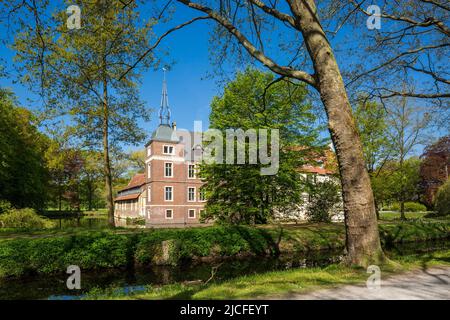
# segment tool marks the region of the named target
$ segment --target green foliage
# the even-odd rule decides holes
[[[387,114],[385,108],[378,104],[370,101],[366,102],[363,100],[358,102],[357,107],[354,114],[363,146],[363,150],[366,162],[366,166],[369,172],[370,173],[374,173],[376,169],[388,155],[390,150],[390,144],[387,133],[387,127],[386,118]]]
[[[81,235],[62,237],[56,237],[33,239],[18,239],[0,243],[0,276],[16,275],[16,276],[34,272],[43,273],[64,272],[69,265],[78,265],[82,269],[110,268],[127,266],[133,260],[129,253],[133,248],[133,237],[108,233],[85,233]]]
[[[270,84],[274,79],[274,75],[249,68],[244,72],[237,75],[235,79],[227,84],[222,95],[214,98],[211,104],[210,127],[219,130],[225,134],[226,129],[235,129],[239,128],[245,131],[251,129],[279,129],[280,137],[280,148],[279,171],[274,175],[261,175],[262,164],[249,164],[247,160],[245,164],[203,164],[200,168],[200,174],[206,181],[205,189],[208,202],[206,208],[205,219],[214,218],[216,222],[238,224],[265,223],[272,215],[275,208],[282,210],[299,202],[302,189],[300,176],[297,169],[304,163],[306,154],[317,147],[318,141],[318,129],[313,125],[316,119],[311,106],[306,100],[307,89],[304,85],[294,85],[287,81],[280,81]],[[245,141],[246,157],[248,157],[248,142]],[[299,150],[299,145],[304,148]]]
[[[68,265],[76,264],[83,269],[93,269],[127,267],[132,265],[167,264],[179,264],[184,260],[205,258],[214,259],[230,256],[257,255],[276,255],[280,253],[292,253],[334,248],[344,248],[345,232],[343,225],[287,226],[281,229],[270,227],[260,228],[240,226],[222,226],[186,229],[161,229],[144,232],[136,232],[117,234],[110,231],[96,232],[80,232],[69,235],[50,235],[0,240],[0,277],[11,276],[19,276],[35,272],[44,274],[56,272],[64,273]],[[382,240],[385,244],[399,242],[417,241],[448,238],[450,230],[450,221],[432,222],[424,220],[405,223],[389,223],[380,225]],[[168,259],[163,259],[162,244],[165,240],[169,244]]]
[[[17,17],[20,27],[14,39],[13,49],[17,52],[15,58],[22,76],[21,80],[32,89],[37,88],[51,101],[45,111],[46,117],[72,116],[74,133],[90,146],[95,148],[101,146],[106,117],[108,117],[108,134],[115,147],[119,147],[119,142],[136,144],[145,138],[145,134],[138,124],[137,119],[149,120],[149,112],[140,99],[138,91],[140,77],[136,70],[132,70],[122,77],[128,69],[132,61],[136,61],[149,46],[152,36],[152,28],[156,21],[152,19],[143,20],[136,8],[137,4],[131,1],[125,8],[121,0],[115,0],[105,3],[96,1],[83,3],[82,10],[82,28],[68,31],[66,22],[67,16],[65,9],[70,3],[61,7],[53,14],[48,14],[49,4],[44,2],[37,6],[41,26],[42,37],[37,37],[33,30],[35,26],[29,24],[34,16],[25,11]],[[157,62],[154,56],[151,52],[140,61],[140,67],[147,68]]]
[[[46,193],[48,186],[49,175],[45,165],[44,153],[48,143],[48,138],[42,134],[38,132],[35,122],[36,118],[30,111],[16,106],[15,98],[11,92],[1,89],[0,91],[0,198],[9,201],[13,206],[21,208],[25,207],[29,207],[37,209],[43,209],[46,199]]]
[[[337,214],[338,209],[337,206],[341,202],[340,189],[339,185],[335,182],[331,180],[320,182],[310,182],[308,188],[309,200],[306,213],[309,221],[314,222],[331,222],[333,215]]]
[[[392,201],[399,202],[402,200],[406,202],[416,200],[419,189],[420,174],[419,176],[420,160],[417,158],[410,158],[401,163],[394,161],[389,161],[385,163],[382,169],[378,172],[376,176],[372,177],[372,184],[374,191],[377,195],[377,199],[380,203]]]
[[[427,207],[422,204],[415,202],[405,202],[404,204],[405,212],[423,212],[427,211]],[[390,211],[400,211],[400,203],[397,202],[386,208],[386,209]]]
[[[252,254],[263,254],[271,250],[271,241],[268,240],[268,235],[264,230],[235,226],[221,226],[223,227],[200,228],[181,230],[167,230],[149,233],[142,236],[136,250],[136,262],[143,264],[149,264],[153,262],[160,249],[160,243],[165,240],[172,239],[175,241],[173,249],[171,252],[171,263],[176,263],[180,260],[198,257],[219,256],[233,256],[241,253]]]
[[[67,18],[66,6],[59,7],[50,15],[51,5],[46,1],[42,2],[31,11],[25,10],[16,16],[18,29],[12,47],[16,51],[15,61],[22,77],[21,81],[32,89],[39,88],[39,92],[48,103],[44,104],[43,116],[45,120],[70,119],[72,136],[76,137],[91,149],[101,149],[103,153],[103,169],[105,181],[105,191],[110,223],[114,224],[111,158],[110,153],[126,144],[137,145],[147,136],[138,121],[150,121],[150,112],[144,105],[139,95],[140,76],[136,68],[130,68],[132,62],[139,60],[139,70],[158,65],[159,61],[155,57],[152,51],[144,56],[141,54],[149,48],[152,37],[152,29],[157,19],[142,19],[137,8],[138,4],[132,1],[124,7],[123,0],[106,1],[90,1],[82,4],[82,28],[74,30],[68,30],[66,22]],[[34,30],[36,17],[39,17],[39,37]],[[72,190],[69,198],[78,205],[79,201]]]
[[[49,228],[53,227],[53,223],[48,219],[46,219],[38,215],[33,209],[29,208],[17,209],[11,208],[0,215],[0,228],[7,228],[30,229],[42,229]]]
[[[12,209],[12,206],[10,202],[5,200],[0,200],[0,214],[8,212]]]
[[[446,183],[439,188],[435,199],[435,209],[438,215],[442,215],[441,216],[450,214],[450,178]]]
[[[449,238],[450,232],[450,223],[434,222],[431,223],[424,220],[416,220],[408,223],[386,224],[380,224],[379,226],[381,242],[386,245],[397,243],[400,243],[422,241],[444,239]]]

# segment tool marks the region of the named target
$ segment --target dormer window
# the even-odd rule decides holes
[[[172,155],[174,154],[174,147],[169,145],[164,145],[163,148],[163,154],[167,154]]]

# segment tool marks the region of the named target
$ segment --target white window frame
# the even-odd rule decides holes
[[[174,191],[173,186],[164,186],[164,201],[169,202],[173,202],[174,200]],[[166,197],[166,188],[171,188],[171,200],[167,200]]]
[[[147,191],[147,202],[150,203],[151,203],[151,186],[148,186]]]
[[[172,145],[163,145],[162,152],[165,155],[174,155],[175,153],[175,147]],[[165,152],[165,149],[167,147],[169,151],[171,147],[172,148],[172,152]]]
[[[174,176],[174,167],[173,162],[164,162],[164,177],[167,178],[173,178]],[[168,164],[172,165],[171,166],[170,172],[171,174],[170,176],[166,175],[166,165]]]
[[[173,209],[165,209],[165,219],[173,219],[173,215],[174,215]],[[171,217],[167,217],[167,212],[170,211],[171,213]]]
[[[187,177],[189,179],[195,179],[196,177],[196,173],[195,164],[188,164]],[[190,177],[190,167],[192,166],[194,167],[193,172],[193,177]]]
[[[196,202],[196,187],[188,186],[187,189],[187,201],[190,202]],[[189,199],[189,189],[194,189],[193,196],[194,194],[194,199],[192,200]]]
[[[147,167],[148,173],[148,177],[150,180],[151,176],[151,167],[152,169],[151,163],[148,163]]]
[[[147,157],[150,157],[151,155],[151,147],[150,145],[147,149]]]
[[[188,219],[195,219],[196,217],[196,209],[194,209],[190,208],[189,210],[188,208]],[[192,217],[191,218],[190,214],[192,210],[194,212],[194,216]]]

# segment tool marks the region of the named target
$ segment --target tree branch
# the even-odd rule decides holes
[[[230,32],[246,50],[249,54],[271,70],[279,75],[297,79],[306,83],[314,87],[317,87],[317,83],[315,77],[309,73],[276,64],[273,60],[260,51],[242,34],[240,30],[227,19],[212,9],[201,4],[192,2],[188,0],[176,0],[179,2],[191,8],[205,13],[214,20]]]
[[[210,17],[208,16],[204,16],[200,17],[197,17],[190,20],[170,29],[160,36],[154,44],[150,47],[131,65],[118,79],[119,81],[121,80],[144,59],[147,55],[157,47],[163,39],[173,32],[193,23],[193,22],[201,20],[210,19]]]

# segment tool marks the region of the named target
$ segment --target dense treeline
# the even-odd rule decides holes
[[[50,175],[45,165],[45,151],[50,143],[48,138],[44,135],[40,133],[34,123],[35,119],[33,115],[29,110],[16,106],[15,99],[12,93],[4,89],[0,89],[0,199],[6,200],[18,207],[30,207],[40,209],[44,208],[48,195],[47,191],[49,187]]]
[[[355,108],[355,115],[357,119],[359,132],[362,140],[367,169],[370,175],[377,211],[381,209],[390,209],[394,211],[400,211],[400,218],[406,219],[405,212],[422,208],[422,211],[434,209],[443,206],[450,207],[450,203],[437,203],[436,193],[448,180],[448,172],[450,168],[450,136],[445,136],[433,141],[430,131],[432,122],[428,113],[417,106],[415,101],[402,98],[390,104],[381,105],[362,97]],[[417,146],[425,146],[421,156],[417,156]],[[443,189],[441,193],[449,193]],[[440,199],[447,199],[441,195]],[[438,210],[440,214],[443,210]]]
[[[64,135],[54,137],[44,133],[40,130],[38,118],[33,112],[18,105],[13,93],[4,89],[0,89],[0,201],[7,202],[14,208],[32,208],[39,211],[47,209],[62,210],[91,210],[105,207],[105,200],[101,153],[95,150],[87,150],[78,146],[71,145],[64,140]],[[137,170],[136,162],[140,160],[140,152],[133,152],[129,155],[120,153],[115,158],[114,174],[115,188],[119,187],[127,183],[129,176]]]

